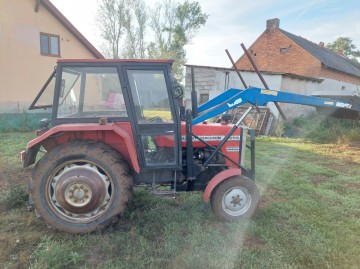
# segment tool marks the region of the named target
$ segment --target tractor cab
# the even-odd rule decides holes
[[[171,61],[155,61],[149,60],[145,61],[119,60],[59,60],[57,66],[31,105],[29,109],[50,108],[52,112],[51,126],[74,124],[114,124],[129,131],[135,146],[140,167],[143,171],[163,168],[180,169],[180,154],[175,154],[179,151],[180,143],[180,123],[176,97],[174,91],[173,79],[171,73]],[[44,121],[43,128],[46,123],[51,121]]]

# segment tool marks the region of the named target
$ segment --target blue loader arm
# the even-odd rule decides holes
[[[313,96],[309,96],[279,91],[269,90],[253,87],[251,87],[245,90],[231,89],[210,100],[199,107],[198,110],[200,112],[207,111],[193,120],[192,123],[194,125],[221,114],[231,109],[233,109],[241,105],[248,103],[254,106],[263,106],[270,102],[276,102],[306,105],[317,107],[326,107],[349,110],[360,111],[360,104],[352,104],[347,102],[334,100],[327,98],[322,98]]]

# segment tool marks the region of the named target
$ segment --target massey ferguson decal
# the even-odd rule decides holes
[[[239,152],[239,147],[226,147],[226,151],[229,152]]]
[[[208,136],[197,136],[201,139],[207,142],[212,141],[221,141],[223,140],[225,136],[223,135],[210,135]],[[240,136],[231,136],[228,141],[238,141],[240,140]],[[192,141],[200,141],[197,138],[193,137],[192,136]],[[182,141],[185,142],[186,140],[186,136],[182,136]]]
[[[338,107],[351,109],[349,108],[351,108],[351,104],[340,102],[336,102],[336,106]]]
[[[230,108],[235,106],[241,103],[242,102],[242,98],[239,98],[235,100],[234,103],[227,103],[228,107],[230,107]]]

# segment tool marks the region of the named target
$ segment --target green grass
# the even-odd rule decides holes
[[[36,219],[34,212],[27,212],[24,199],[25,187],[31,169],[23,169],[19,160],[19,152],[34,135],[30,133],[0,133],[0,141],[0,176],[0,264],[5,268],[358,268],[360,261],[360,148],[348,145],[330,144],[316,144],[293,139],[259,138],[256,145],[257,173],[257,181],[262,197],[259,211],[251,221],[240,223],[225,223],[217,221],[209,208],[203,205],[201,193],[179,193],[176,198],[155,196],[140,188],[135,190],[133,203],[117,225],[105,232],[85,235],[73,235],[50,231],[42,221]]]

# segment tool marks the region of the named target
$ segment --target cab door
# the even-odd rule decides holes
[[[124,73],[127,79],[127,84],[132,110],[132,121],[137,149],[140,163],[143,170],[170,169],[181,169],[180,158],[180,122],[176,111],[172,87],[174,87],[170,78],[170,73],[167,66],[141,66],[141,68],[134,66],[129,66],[124,68]]]

